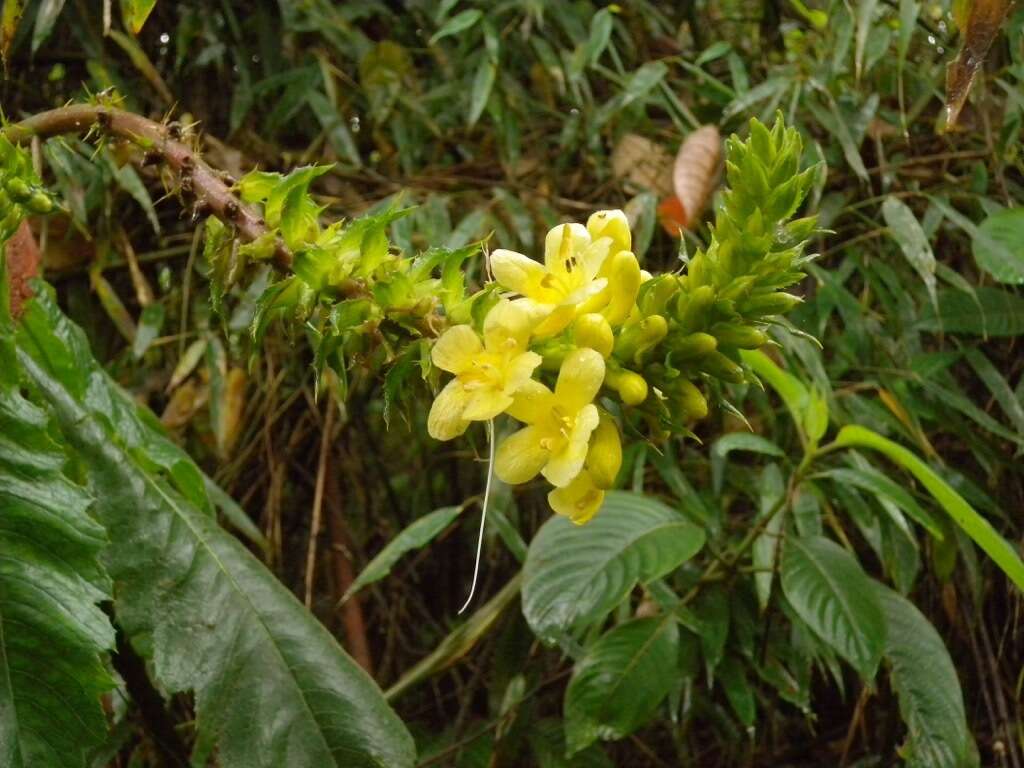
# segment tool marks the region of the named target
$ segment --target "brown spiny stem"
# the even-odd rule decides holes
[[[34,137],[46,138],[64,134],[85,133],[93,129],[131,142],[144,150],[140,162],[147,165],[158,158],[178,176],[183,190],[194,196],[198,204],[235,229],[242,240],[252,241],[266,234],[268,228],[258,212],[241,202],[222,179],[220,173],[203,161],[192,148],[175,137],[176,132],[168,126],[133,113],[100,105],[81,104],[71,105],[40,113],[2,129],[2,134],[15,143],[23,143]],[[275,262],[283,269],[291,268],[292,254],[279,238],[275,248]]]

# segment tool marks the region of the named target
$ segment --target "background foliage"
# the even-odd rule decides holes
[[[485,541],[482,592],[468,619],[456,616],[471,578],[483,430],[453,444],[430,441],[424,428],[429,389],[420,383],[418,348],[393,361],[386,346],[346,349],[346,378],[317,396],[316,340],[296,324],[270,323],[259,345],[248,334],[270,267],[256,267],[222,297],[212,296],[200,227],[187,198],[158,168],[122,164],[126,153],[115,141],[99,148],[74,138],[35,143],[32,157],[67,213],[38,220],[56,303],[44,294],[0,349],[0,472],[52,490],[46,504],[70,511],[61,530],[36,527],[30,544],[5,509],[0,613],[17,622],[21,566],[59,550],[79,575],[72,588],[81,606],[114,601],[133,653],[98,608],[42,622],[40,640],[75,661],[74,672],[85,693],[115,686],[105,699],[93,765],[175,764],[193,751],[225,765],[313,764],[337,746],[394,765],[1022,765],[1020,595],[1003,571],[1015,577],[1024,504],[1024,377],[1016,338],[1024,333],[1021,120],[1024,117],[1024,11],[1012,12],[996,40],[955,130],[945,125],[944,68],[957,48],[964,3],[893,1],[644,3],[156,3],[141,29],[125,30],[115,8],[108,28],[101,3],[28,1],[18,25],[4,27],[7,68],[0,96],[8,120],[114,88],[126,107],[158,118],[172,111],[179,130],[235,178],[256,166],[285,172],[307,163],[335,163],[311,183],[327,220],[417,205],[386,226],[391,242],[407,253],[433,246],[459,248],[490,234],[493,245],[536,253],[543,231],[559,221],[622,206],[631,214],[641,264],[652,272],[679,266],[679,244],[657,227],[657,205],[675,146],[701,123],[743,133],[749,118],[779,111],[804,133],[806,166],[823,160],[806,211],[818,211],[820,255],[790,323],[809,337],[774,328],[779,350],[746,361],[765,383],[728,385],[694,441],[633,442],[607,507],[584,529],[549,519],[542,484],[498,493]],[[411,740],[369,681],[286,593],[298,595],[366,668],[413,735]],[[33,697],[42,682],[11,675],[0,702]],[[316,695],[337,696],[363,712],[355,730],[344,709],[320,715]],[[253,741],[251,725],[273,708],[289,714]],[[690,254],[709,238],[705,225],[686,235]],[[150,3],[125,3],[129,28]],[[470,282],[482,279],[482,259],[466,261]],[[161,427],[117,388],[160,415]]]

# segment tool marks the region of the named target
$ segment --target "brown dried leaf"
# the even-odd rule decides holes
[[[714,125],[704,125],[689,135],[680,147],[675,160],[673,172],[673,185],[676,196],[682,205],[688,227],[698,220],[705,207],[717,183],[721,158],[722,143],[719,131]]]
[[[228,371],[223,389],[221,401],[217,410],[219,422],[216,426],[218,449],[221,456],[225,458],[229,456],[240,434],[246,401],[247,376],[243,368],[233,367]]]
[[[946,129],[952,128],[956,124],[976,76],[981,67],[995,37],[1006,18],[1013,0],[972,0],[966,12],[966,19],[962,27],[962,46],[956,59],[948,65],[946,76]]]
[[[670,194],[672,190],[671,156],[663,146],[636,134],[625,134],[612,150],[611,163],[614,176],[622,181],[627,191],[631,192],[652,191],[661,196]]]
[[[16,318],[20,316],[22,306],[33,294],[28,281],[40,274],[40,253],[27,221],[25,219],[6,245],[7,270],[9,275],[11,308],[12,315]]]

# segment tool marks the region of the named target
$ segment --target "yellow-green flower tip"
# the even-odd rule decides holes
[[[612,329],[606,318],[601,313],[588,313],[577,318],[573,327],[573,338],[577,346],[590,348],[598,352],[606,359],[611,354],[614,344],[614,337]]]
[[[614,371],[609,371],[605,382],[619,394],[620,398],[625,405],[634,406],[641,404],[646,400],[649,388],[645,379],[637,373],[622,369]]]
[[[588,470],[582,470],[566,487],[556,488],[548,494],[548,501],[551,507],[557,514],[567,517],[575,524],[581,525],[589,521],[600,510],[605,495],[604,491],[596,486]]]
[[[586,227],[592,239],[596,240],[602,237],[610,238],[612,242],[611,254],[624,250],[627,251],[631,250],[631,234],[627,215],[621,210],[606,210],[596,212],[589,217]]]
[[[622,464],[622,447],[618,428],[613,417],[605,411],[600,411],[600,420],[597,428],[592,435],[585,466],[596,486],[601,489],[607,489],[613,486]]]

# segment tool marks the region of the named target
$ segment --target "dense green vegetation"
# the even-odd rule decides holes
[[[998,0],[632,3],[458,2],[84,2],[3,0],[0,152],[0,466],[0,766],[608,766],[1024,766],[1021,632],[1024,381],[1017,337],[1024,336],[1024,12]],[[702,218],[678,185],[715,189]],[[701,125],[721,131],[724,173],[706,176],[720,144]],[[701,143],[675,171],[672,157],[687,136]]]

